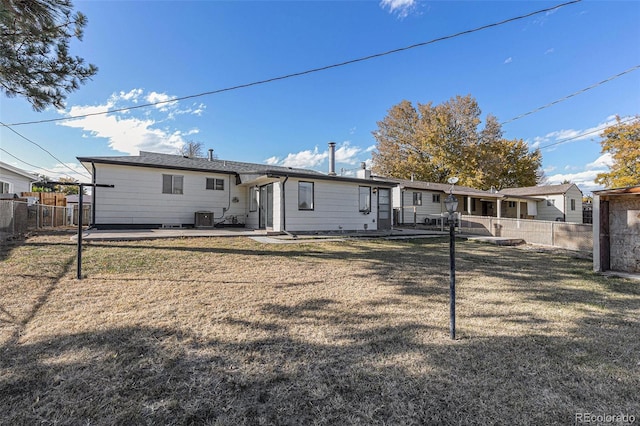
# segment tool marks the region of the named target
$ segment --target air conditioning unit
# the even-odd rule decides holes
[[[199,211],[195,213],[195,217],[194,224],[195,228],[214,228],[214,216],[213,212],[205,211]]]

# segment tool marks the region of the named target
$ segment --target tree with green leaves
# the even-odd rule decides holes
[[[78,194],[79,192],[79,181],[76,179],[68,177],[62,177],[55,181],[54,181],[45,175],[39,175],[39,181],[33,185],[32,192],[50,192],[63,193],[67,195]],[[86,189],[83,187],[83,193],[86,193]],[[60,185],[60,183],[67,184],[71,185]]]
[[[603,185],[608,188],[616,188],[640,185],[640,116],[636,116],[632,121],[623,123],[619,117],[616,118],[617,123],[605,129],[601,136],[602,154],[610,154],[613,163],[610,167],[609,172],[598,174],[595,180],[596,183]]]
[[[50,106],[63,109],[67,94],[76,90],[97,72],[97,67],[92,64],[86,64],[83,58],[71,55],[69,50],[70,40],[74,38],[82,40],[83,30],[87,23],[87,17],[79,12],[73,13],[73,6],[71,0],[0,0],[0,88],[7,97],[23,96],[30,102],[34,110],[41,111]]]
[[[413,177],[418,180],[440,183],[446,183],[449,177],[458,176],[460,185],[486,189],[537,185],[542,176],[540,172],[542,159],[540,150],[530,151],[526,143],[519,139],[510,140],[504,139],[500,123],[494,116],[488,115],[481,130],[481,111],[475,99],[468,95],[458,96],[438,105],[418,103],[416,107],[406,100],[392,107],[385,118],[377,123],[379,127],[373,134],[377,142],[373,157],[373,169],[379,175],[405,179]]]

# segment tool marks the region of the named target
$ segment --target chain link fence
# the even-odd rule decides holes
[[[70,227],[78,224],[78,205],[62,206],[56,206],[37,204],[38,203],[31,204],[25,201],[7,200],[0,200],[0,232],[1,240],[5,241],[9,238],[15,238],[26,234],[31,231],[52,228],[57,228]],[[83,224],[89,224],[91,209],[91,205],[83,206]]]

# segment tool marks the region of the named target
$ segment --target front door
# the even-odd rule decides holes
[[[391,204],[390,189],[386,188],[378,188],[378,230],[387,230],[391,229]]]
[[[273,228],[273,184],[270,184],[260,187],[259,206],[259,229]]]

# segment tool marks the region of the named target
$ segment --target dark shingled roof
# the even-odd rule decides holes
[[[324,174],[311,170],[233,161],[215,159],[209,160],[206,158],[191,158],[179,155],[174,155],[141,151],[139,156],[118,156],[96,157],[78,157],[79,162],[90,162],[120,165],[141,166],[198,171],[205,171],[231,174],[248,173],[264,173],[269,171],[280,172],[292,172],[314,176],[324,176]]]
[[[130,166],[160,168],[240,175],[266,175],[283,176],[287,175],[304,178],[356,182],[362,183],[366,180],[352,177],[332,176],[316,171],[306,169],[251,163],[205,158],[191,158],[180,155],[175,155],[141,151],[139,156],[78,157],[76,158],[82,163],[97,163]],[[392,186],[393,184],[385,180],[374,182],[382,186]]]
[[[435,183],[431,182],[404,180],[406,179],[384,178],[385,180],[394,182],[406,188],[419,189],[448,193],[451,188],[451,184]],[[469,187],[454,185],[453,188],[453,193],[459,195],[464,195],[493,196],[500,199],[500,194]]]
[[[563,194],[567,192],[574,184],[568,183],[570,184],[547,185],[516,188],[509,188],[500,190],[500,194],[515,196],[535,196],[555,194]]]

